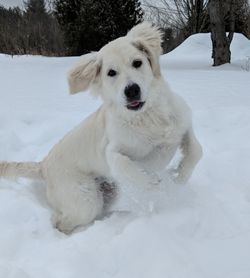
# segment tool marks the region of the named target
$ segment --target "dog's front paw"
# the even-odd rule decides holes
[[[189,178],[190,177],[188,177],[184,175],[180,174],[178,175],[175,177],[174,177],[173,181],[178,184],[186,184]]]
[[[161,181],[161,178],[156,174],[151,174],[150,176],[151,180],[150,178],[150,184],[155,185],[159,185]]]
[[[178,169],[172,169],[168,171],[169,176],[172,181],[177,184],[185,184],[187,182],[188,178],[187,176],[180,172],[179,171]]]
[[[150,173],[149,175],[148,173],[148,179],[149,177],[148,181],[146,185],[147,189],[151,190],[152,189],[154,190],[158,188],[162,180],[161,179],[158,175],[154,173]]]
[[[176,181],[175,180],[178,176],[178,170],[174,168],[172,169],[168,169],[165,174],[165,175],[171,179],[172,181]]]

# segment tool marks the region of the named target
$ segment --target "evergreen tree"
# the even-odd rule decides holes
[[[46,8],[45,1],[43,0],[29,0],[24,2],[25,9],[27,13],[39,15],[43,15],[47,13]]]
[[[138,23],[142,21],[143,14],[139,0],[101,0],[97,1],[87,0],[82,1],[80,0],[55,0],[55,13],[59,22],[59,23],[64,31],[66,43],[68,47],[68,53],[71,55],[80,55],[94,50],[98,50],[108,42],[118,37],[126,34],[128,30]]]

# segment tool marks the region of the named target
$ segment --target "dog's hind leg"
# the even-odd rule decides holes
[[[81,226],[85,226],[91,223],[97,217],[101,214],[103,207],[103,198],[102,194],[99,190],[95,180],[92,176],[84,176],[82,180],[78,182],[68,179],[61,181],[61,184],[57,185],[53,185],[48,187],[47,195],[51,205],[54,209],[54,214],[52,218],[52,222],[57,229],[67,234],[73,231],[75,227]]]

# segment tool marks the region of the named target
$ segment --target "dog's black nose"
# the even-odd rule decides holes
[[[141,95],[141,91],[139,85],[135,83],[134,83],[130,85],[129,85],[126,87],[124,92],[126,97],[127,97],[128,100],[139,100]]]

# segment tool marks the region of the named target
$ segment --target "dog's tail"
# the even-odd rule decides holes
[[[0,163],[0,178],[2,177],[6,178],[13,179],[20,177],[28,178],[33,179],[39,179],[37,180],[43,179],[42,171],[41,162],[7,162],[3,161],[1,162]]]

